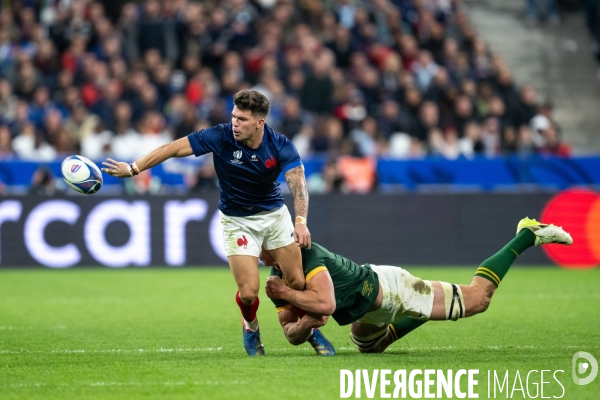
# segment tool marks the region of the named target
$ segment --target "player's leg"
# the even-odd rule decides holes
[[[245,350],[250,355],[264,355],[264,347],[261,340],[258,322],[256,315],[259,304],[258,294],[259,288],[258,256],[261,250],[262,236],[257,237],[256,231],[259,225],[251,219],[240,217],[232,217],[221,214],[225,248],[231,270],[238,288],[235,298],[242,314],[243,337]]]
[[[294,227],[288,210],[285,206],[280,209],[272,213],[272,219],[268,231],[265,235],[263,246],[269,251],[279,264],[287,285],[296,290],[304,290],[305,284],[305,279],[302,264],[302,257],[300,249],[293,237]]]
[[[434,292],[434,302],[431,315],[429,320],[455,320],[472,316],[486,311],[489,306],[492,297],[497,287],[489,281],[476,275],[470,285],[457,285],[444,282],[439,282],[435,281],[431,282]]]
[[[258,308],[258,294],[260,282],[258,267],[258,258],[252,256],[238,255],[238,256],[228,256],[229,265],[238,288],[236,295],[236,301],[240,307],[241,312],[248,324],[252,324],[256,317],[256,312]]]
[[[350,328],[351,332],[351,339],[357,346],[360,353],[381,353],[393,343],[424,324],[427,320],[420,320],[409,317],[405,317],[396,322],[383,327],[376,325],[357,322],[352,323]]]
[[[379,284],[379,291],[378,300],[374,303],[375,309],[367,313],[351,325],[351,339],[357,346],[360,353],[381,353],[391,344],[425,323],[430,315],[434,299],[433,289],[430,283],[412,275],[407,271],[398,267],[389,266],[371,265],[372,270],[377,273]]]
[[[244,348],[249,356],[265,355],[264,346],[261,341],[258,320],[256,316],[259,304],[258,292],[259,286],[258,257],[239,255],[228,257],[229,264],[238,288],[236,295],[236,301],[242,314],[242,321]]]
[[[434,293],[434,303],[430,319],[437,320],[457,319],[471,316],[486,311],[493,295],[502,280],[518,256],[530,247],[545,244],[555,243],[568,245],[572,243],[572,237],[560,227],[540,223],[532,219],[524,218],[518,224],[516,236],[505,246],[491,257],[485,260],[478,268],[470,285],[456,285],[444,282],[432,282]]]
[[[303,272],[301,251],[299,246],[294,242],[286,246],[269,250],[278,262],[283,273],[288,286],[296,290],[304,290],[305,286],[305,277]]]

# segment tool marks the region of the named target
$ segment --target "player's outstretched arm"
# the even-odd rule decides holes
[[[267,280],[265,289],[268,297],[275,300],[283,300],[309,313],[329,316],[336,310],[336,303],[333,284],[329,273],[325,270],[318,273],[311,278],[303,291],[296,290],[286,286],[280,278],[276,276],[270,276]]]
[[[279,320],[287,340],[293,345],[299,345],[307,341],[310,336],[311,336],[313,328],[318,328],[325,325],[328,319],[328,316],[310,315],[308,314],[299,319],[294,311],[290,309],[285,309],[278,313]]]
[[[103,163],[102,171],[108,173],[109,175],[121,178],[126,178],[137,174],[142,171],[153,167],[161,163],[170,158],[177,157],[184,157],[194,154],[188,138],[185,137],[161,146],[143,156],[132,164],[132,168],[129,163],[117,161],[109,158]]]
[[[310,248],[311,242],[311,236],[306,224],[307,220],[309,199],[304,172],[304,167],[301,165],[285,172],[285,178],[289,189],[294,199],[295,220],[294,239],[300,246]]]

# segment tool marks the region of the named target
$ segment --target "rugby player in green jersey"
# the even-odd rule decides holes
[[[280,323],[289,342],[295,346],[308,341],[320,355],[335,355],[334,348],[317,328],[324,326],[330,315],[340,325],[351,324],[350,331],[351,338],[361,353],[382,353],[388,346],[429,320],[455,320],[471,316],[486,311],[493,295],[501,281],[518,255],[531,246],[552,243],[569,244],[573,242],[571,236],[560,227],[541,223],[525,217],[518,223],[516,236],[503,248],[479,266],[470,285],[457,285],[444,282],[422,280],[413,276],[402,268],[369,264],[359,265],[312,242],[311,248],[302,248],[302,258],[306,287],[304,291],[295,290],[287,286],[276,261],[268,251],[263,250],[260,257],[265,265],[272,266],[271,275],[266,282],[266,292],[277,308]]]

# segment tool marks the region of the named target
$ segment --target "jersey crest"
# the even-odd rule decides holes
[[[277,162],[274,156],[271,156],[270,159],[266,160],[265,162],[265,166],[269,169],[271,169],[277,166]]]

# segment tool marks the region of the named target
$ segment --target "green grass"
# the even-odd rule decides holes
[[[239,310],[234,302],[235,284],[227,268],[209,269],[78,269],[62,271],[46,270],[7,270],[0,272],[0,399],[127,399],[148,398],[165,399],[334,399],[340,397],[340,369],[392,369],[479,369],[479,398],[487,398],[487,370],[503,374],[508,369],[511,389],[517,369],[524,383],[529,370],[565,370],[557,375],[566,392],[563,399],[596,399],[600,397],[600,377],[587,386],[576,386],[571,378],[571,358],[577,350],[587,351],[600,360],[600,269],[589,271],[569,271],[556,268],[515,268],[510,271],[485,314],[456,322],[431,322],[418,329],[380,355],[360,355],[349,342],[348,327],[339,327],[333,320],[322,330],[339,351],[334,358],[319,358],[308,345],[293,347],[285,341],[271,303],[262,292],[259,318],[267,357],[247,358],[242,346]],[[408,268],[422,278],[466,283],[470,281],[474,268]],[[562,390],[549,373],[545,375],[545,397],[560,396]],[[534,381],[539,384],[540,375],[533,373],[529,393],[535,394]],[[522,392],[516,390],[512,398],[522,398]],[[506,398],[506,391],[497,397]]]

